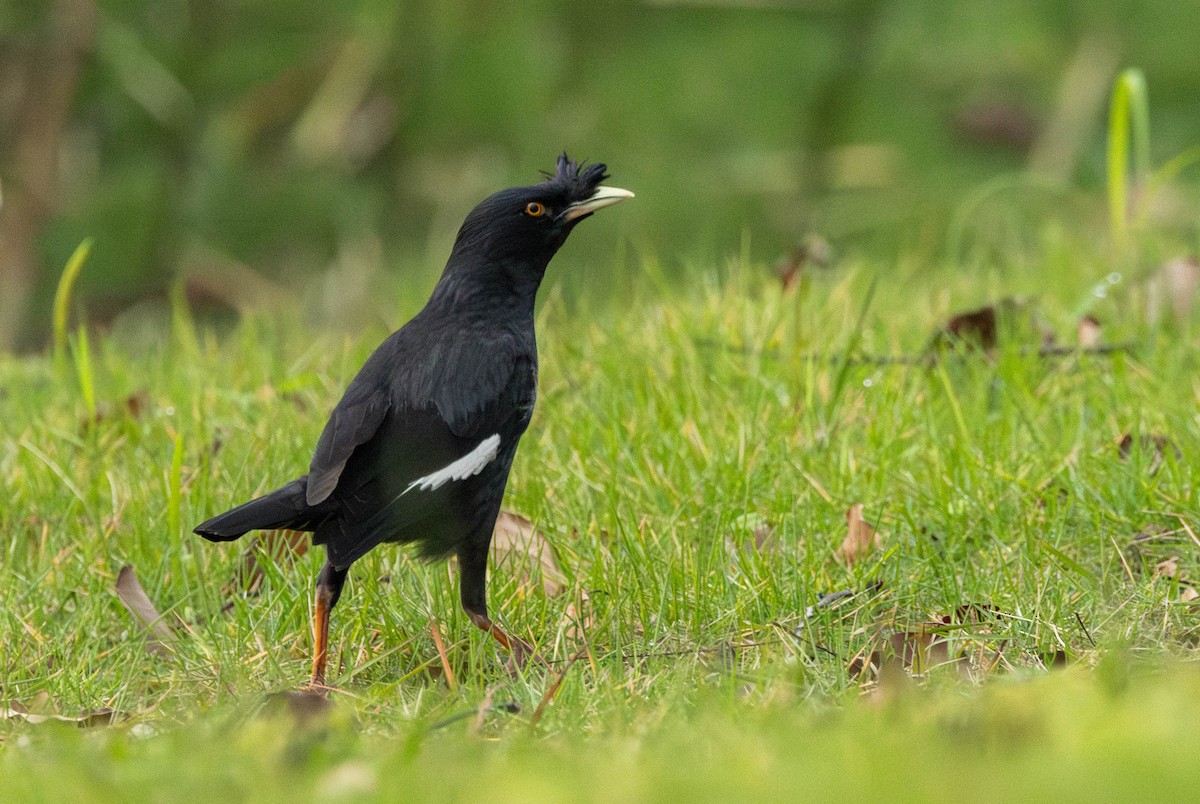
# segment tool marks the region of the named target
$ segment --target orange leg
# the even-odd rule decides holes
[[[319,576],[316,589],[313,623],[313,632],[314,644],[311,681],[309,687],[313,691],[326,690],[325,677],[327,658],[330,615],[340,596],[347,574],[345,570],[339,571],[327,563]]]
[[[310,687],[317,689],[325,687],[325,672],[327,660],[327,646],[330,608],[328,604],[328,598],[318,592],[316,599],[313,620],[313,630],[314,646]]]

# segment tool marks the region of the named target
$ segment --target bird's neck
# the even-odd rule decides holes
[[[536,295],[546,265],[532,266],[522,263],[499,261],[481,265],[449,264],[434,290],[427,307],[437,309],[452,316],[494,317],[515,323],[527,320],[532,322]]]

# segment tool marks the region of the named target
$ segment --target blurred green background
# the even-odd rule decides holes
[[[77,290],[89,320],[101,325],[165,299],[176,282],[200,310],[237,309],[308,291],[324,300],[311,314],[349,327],[380,274],[410,290],[416,309],[440,269],[459,222],[476,200],[501,186],[534,182],[560,151],[610,164],[613,184],[636,190],[638,201],[578,232],[556,266],[568,293],[608,293],[601,269],[623,261],[652,260],[669,280],[738,254],[771,264],[816,234],[835,251],[944,262],[948,225],[970,194],[994,177],[1017,173],[1081,197],[1083,227],[1103,220],[1104,121],[1109,87],[1121,66],[1139,66],[1148,76],[1155,164],[1200,140],[1196,46],[1200,3],[1171,0],[1012,0],[988,4],[942,0],[653,1],[592,3],[364,0],[9,0],[0,7],[0,349],[38,347],[46,341],[53,286],[68,255],[88,235],[97,243]],[[1034,217],[1076,210],[1053,195],[1019,213]],[[1182,204],[1179,232],[1194,245],[1194,206]]]

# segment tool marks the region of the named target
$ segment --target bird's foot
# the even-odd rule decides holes
[[[506,634],[510,656],[510,663],[513,670],[521,670],[530,662],[543,668],[549,668],[549,664],[529,642],[510,634]]]
[[[503,647],[510,653],[510,669],[515,670],[523,669],[528,663],[532,662],[542,667],[548,668],[549,664],[536,650],[530,643],[519,637],[509,634],[497,625],[485,614],[468,611],[469,617],[476,626],[489,634]]]
[[[336,691],[336,688],[328,686],[322,682],[312,681],[308,683],[300,686],[294,690],[294,694],[298,696],[307,696],[327,698],[329,692]]]

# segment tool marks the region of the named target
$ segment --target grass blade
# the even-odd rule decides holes
[[[57,287],[53,307],[53,330],[56,363],[61,370],[65,365],[67,346],[67,327],[70,303],[75,283],[90,254],[94,241],[88,237],[80,243],[66,263]]]
[[[1121,73],[1114,86],[1108,124],[1107,178],[1111,233],[1116,254],[1123,257],[1128,246],[1131,190],[1128,174],[1131,157],[1133,166],[1133,190],[1137,190],[1150,173],[1148,96],[1145,79],[1140,70],[1130,68]]]

